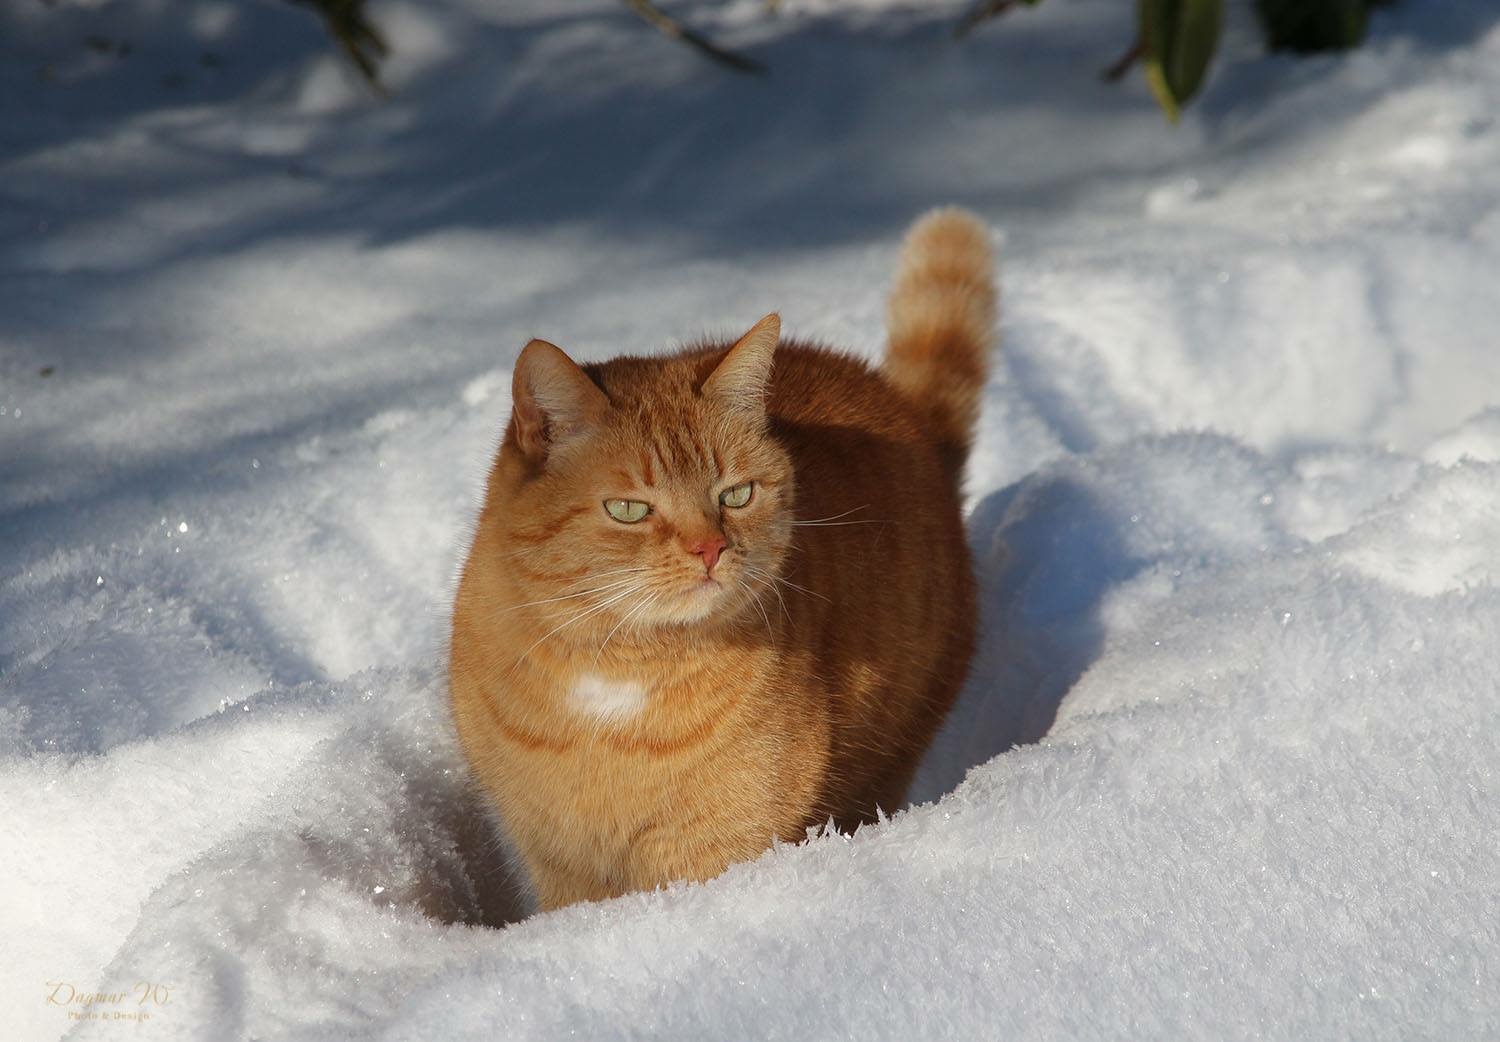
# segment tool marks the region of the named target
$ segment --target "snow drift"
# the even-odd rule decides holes
[[[370,105],[293,7],[196,3],[187,18],[140,0],[7,13],[0,113],[0,802],[0,979],[11,1028],[23,1039],[115,1037],[115,1012],[151,1014],[129,1028],[148,1038],[839,1037],[1482,1037],[1500,1032],[1500,872],[1496,868],[1500,516],[1499,189],[1500,29],[1488,4],[1410,2],[1377,18],[1365,49],[1329,59],[1265,58],[1238,24],[1208,91],[1180,129],[1164,127],[1139,84],[1106,88],[1092,76],[1129,34],[1128,15],[1102,0],[1019,11],[957,48],[945,36],[957,8],[894,4],[704,5],[694,16],[772,63],[766,82],[738,81],[643,31],[614,5],[377,4],[396,43],[390,103]],[[922,768],[911,808],[876,827],[777,848],[715,881],[534,917],[467,791],[444,709],[440,647],[452,569],[507,402],[508,364],[534,332],[591,359],[781,310],[790,328],[875,354],[899,230],[916,211],[949,200],[976,208],[1003,231],[1004,343],[969,477],[985,634],[966,693]],[[83,27],[143,41],[129,57],[57,56]],[[49,1005],[54,985],[126,1000]]]

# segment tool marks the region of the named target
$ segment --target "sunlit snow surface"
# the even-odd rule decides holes
[[[673,8],[772,66],[766,80],[737,79],[641,26],[619,5],[439,1],[374,5],[395,46],[388,102],[370,102],[303,10],[276,1],[0,7],[0,879],[0,1034],[22,1038],[486,1039],[516,1037],[1458,1038],[1500,1035],[1500,292],[1500,10],[1483,0],[1409,0],[1376,18],[1368,46],[1338,58],[1264,57],[1238,7],[1213,81],[1179,128],[1166,127],[1137,79],[1108,87],[1096,75],[1130,40],[1128,4],[1055,0],[950,41],[961,5],[743,0]],[[451,579],[508,400],[509,364],[532,334],[592,359],[741,327],[777,307],[789,328],[875,354],[897,239],[912,215],[946,201],[981,211],[1003,245],[1004,338],[968,483],[986,621],[971,683],[917,780],[919,807],[875,828],[777,849],[713,882],[525,919],[526,905],[465,788],[444,708],[441,647]],[[139,982],[170,989],[143,1024],[70,1018],[53,985],[129,996],[95,1013],[133,1012]],[[90,35],[133,43],[124,57],[81,43]]]

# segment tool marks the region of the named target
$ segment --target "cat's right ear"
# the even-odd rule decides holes
[[[513,373],[513,414],[518,446],[524,455],[535,462],[543,461],[554,445],[597,421],[609,407],[608,398],[577,364],[554,344],[534,338],[521,352]]]

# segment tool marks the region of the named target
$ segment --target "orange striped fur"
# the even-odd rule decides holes
[[[450,658],[451,708],[472,774],[499,814],[545,909],[682,880],[702,880],[831,818],[847,828],[899,807],[914,768],[955,697],[968,667],[975,624],[975,592],[961,518],[958,478],[972,432],[992,341],[994,299],[987,237],[976,219],[945,209],[914,226],[891,301],[891,344],[883,371],[820,346],[780,339],[778,318],[769,315],[733,344],[706,344],[664,357],[625,357],[579,368],[553,345],[533,340],[516,364],[511,422],[490,473],[485,501],[454,605]],[[605,509],[615,499],[650,504],[645,517],[626,524]],[[729,490],[753,482],[749,501],[737,507]]]

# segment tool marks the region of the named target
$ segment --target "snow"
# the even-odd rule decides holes
[[[306,12],[280,2],[97,0],[0,9],[0,879],[0,1004],[17,1039],[117,1038],[116,1013],[150,1012],[142,1038],[950,1037],[1453,1038],[1499,1035],[1500,607],[1500,180],[1500,11],[1482,0],[1409,0],[1376,16],[1367,46],[1339,57],[1263,56],[1238,8],[1210,84],[1178,129],[1165,126],[1139,81],[1104,86],[1095,74],[1129,42],[1129,10],[1105,0],[1041,4],[950,42],[960,4],[787,0],[773,17],[755,0],[674,8],[772,66],[767,79],[736,78],[639,25],[616,3],[376,2],[395,47],[382,104],[351,78]],[[451,583],[508,401],[509,367],[529,336],[543,335],[588,360],[741,327],[777,307],[789,328],[874,354],[900,231],[923,208],[953,201],[984,214],[1002,247],[1003,343],[968,481],[985,625],[970,685],[919,774],[912,808],[873,828],[778,848],[714,881],[534,917],[464,779],[444,705],[442,650]],[[126,1000],[48,1005],[56,985]],[[132,41],[125,56],[80,45],[87,34]]]

